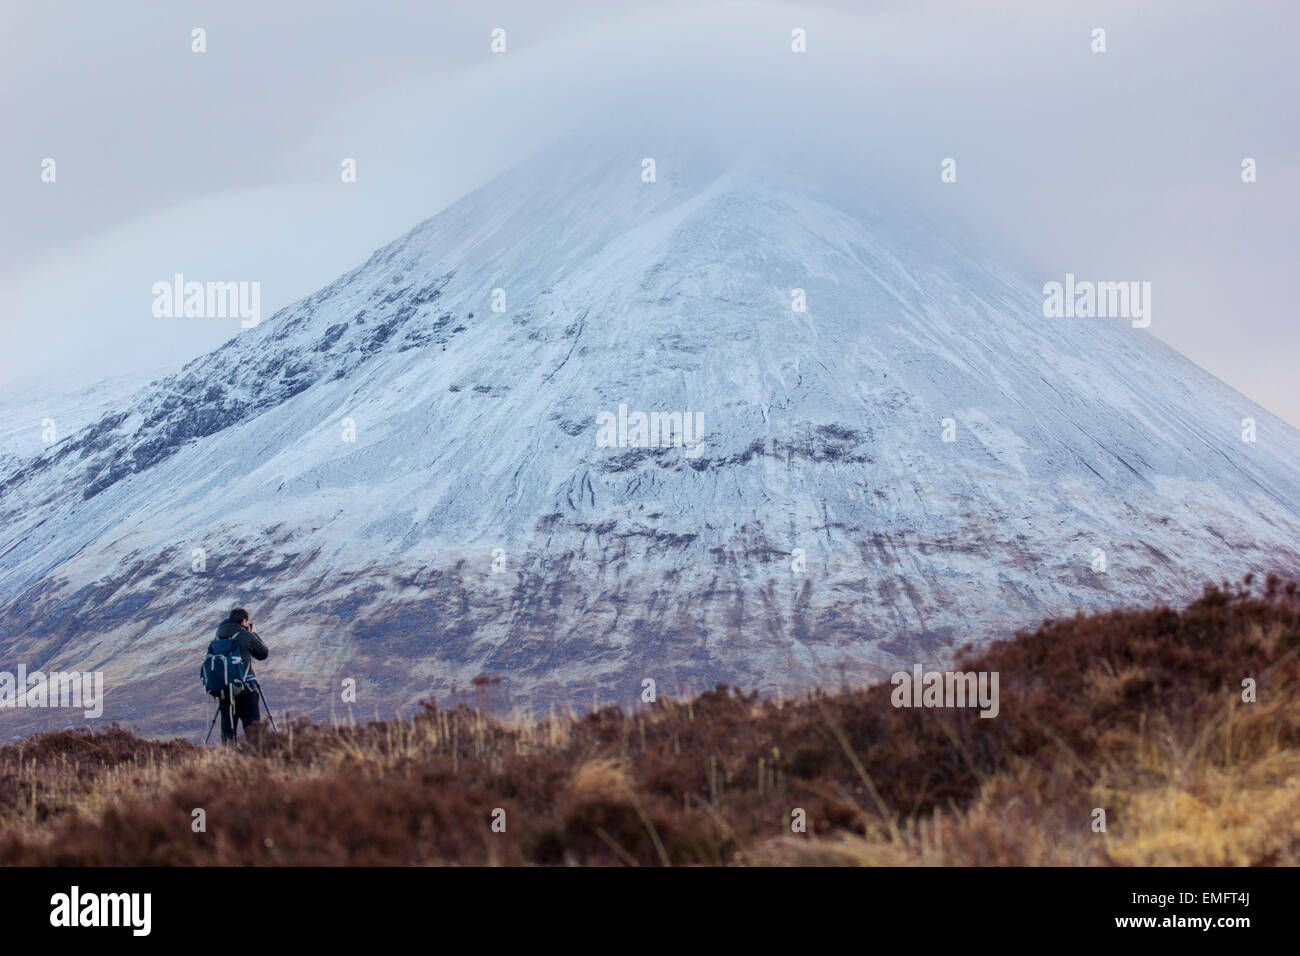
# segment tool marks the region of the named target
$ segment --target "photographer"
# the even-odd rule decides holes
[[[270,651],[257,634],[247,611],[237,607],[217,628],[216,639],[237,638],[245,661],[249,662],[249,671],[251,674],[251,660],[266,660]],[[220,700],[221,738],[223,743],[234,744],[236,737],[236,724],[242,722],[246,736],[250,735],[250,727],[260,720],[259,696],[256,692],[235,695],[233,713],[229,697],[223,694]]]

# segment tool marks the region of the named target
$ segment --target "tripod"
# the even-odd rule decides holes
[[[267,716],[274,731],[278,732],[271,710],[258,681],[254,674],[250,674],[250,680],[245,683],[246,688],[250,686],[257,692],[266,710]],[[217,707],[205,738],[205,747],[209,742],[211,733],[223,706],[223,701],[219,697]],[[232,711],[231,722],[232,730],[235,725],[235,718]],[[233,696],[230,703],[233,709]]]

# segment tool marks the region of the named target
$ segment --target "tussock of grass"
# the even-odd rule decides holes
[[[894,709],[888,685],[776,702],[720,687],[688,701],[664,700],[630,714],[614,707],[533,721],[428,705],[414,718],[353,726],[295,724],[236,753],[137,737],[125,731],[46,733],[0,749],[0,862],[31,864],[473,864],[1166,865],[1300,864],[1300,601],[1295,583],[1271,578],[1261,586],[1211,587],[1183,612],[1162,608],[1063,618],[977,652],[968,648],[956,669],[1000,672],[1000,716],[985,720],[972,710]],[[1258,702],[1241,702],[1244,678],[1256,681]],[[791,832],[792,811],[806,813],[807,833]],[[1094,808],[1106,810],[1106,833],[1092,830]],[[206,833],[192,830],[196,807],[206,811]],[[492,830],[496,809],[505,810],[505,833]]]

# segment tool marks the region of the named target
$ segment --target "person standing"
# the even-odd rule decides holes
[[[247,665],[247,674],[252,675],[251,661],[256,660],[266,660],[270,654],[268,648],[258,635],[247,611],[242,608],[235,608],[217,628],[216,639],[223,640],[234,637],[238,639],[241,653]],[[260,720],[259,693],[251,690],[234,696],[232,708],[228,690],[220,696],[221,737],[223,744],[235,744],[237,725],[242,722],[246,738],[249,734],[251,726]]]

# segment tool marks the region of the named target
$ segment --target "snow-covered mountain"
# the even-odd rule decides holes
[[[274,653],[262,670],[271,704],[314,715],[391,713],[487,674],[499,677],[512,705],[632,701],[650,677],[662,693],[725,682],[768,690],[870,678],[1074,609],[1180,600],[1211,579],[1300,567],[1300,434],[1127,322],[1043,318],[1041,283],[954,245],[912,214],[858,198],[869,186],[809,181],[787,168],[700,153],[658,157],[657,182],[643,182],[639,153],[572,151],[525,164],[414,229],[335,282],[131,397],[40,453],[8,456],[0,483],[0,668],[104,670],[105,715],[157,731],[201,733],[208,717],[196,670],[211,629],[233,604],[248,606]],[[636,413],[680,413],[704,435],[696,447],[636,447]],[[80,722],[79,714],[7,711],[10,728]],[[358,682],[354,708],[339,699],[344,678]],[[1258,441],[1242,441],[1242,418],[1255,419]]]
[[[48,381],[39,388],[11,385],[0,398],[0,473],[6,475],[19,467],[22,459],[37,456],[60,436],[73,435],[89,424],[96,422],[108,411],[130,400],[131,396],[153,378],[166,373],[167,369],[159,369],[154,375],[134,374],[115,375],[81,389],[68,390]]]

